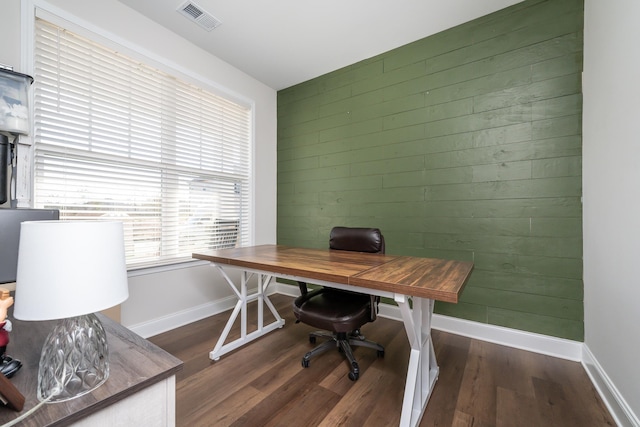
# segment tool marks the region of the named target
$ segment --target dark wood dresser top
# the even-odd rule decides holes
[[[21,427],[63,426],[68,425],[132,395],[137,392],[176,374],[183,367],[181,361],[155,345],[101,314],[97,314],[106,330],[109,349],[110,374],[108,380],[101,386],[89,393],[69,401],[42,405],[38,410],[20,423]],[[28,322],[16,320],[10,316],[13,326],[6,352],[9,356],[21,360],[24,366],[9,380],[25,397],[24,409],[20,413],[0,406],[0,425],[11,421],[38,404],[36,390],[39,360],[43,342],[56,322]]]

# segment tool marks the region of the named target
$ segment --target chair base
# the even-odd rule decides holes
[[[313,345],[316,341],[316,337],[325,338],[329,340],[308,351],[302,359],[302,366],[305,368],[309,367],[310,358],[325,352],[333,348],[336,348],[343,353],[349,362],[350,370],[348,376],[350,380],[355,381],[359,378],[359,366],[352,352],[351,346],[359,346],[366,347],[377,350],[377,357],[384,357],[384,347],[374,342],[366,340],[364,336],[360,334],[359,329],[348,334],[343,332],[341,333],[333,333],[322,331],[313,332],[309,334],[309,340]]]

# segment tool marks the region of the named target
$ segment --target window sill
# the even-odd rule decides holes
[[[188,261],[178,262],[177,263],[164,265],[147,267],[131,268],[133,269],[128,270],[128,278],[153,274],[157,274],[163,272],[196,267],[209,264],[209,261],[197,260]]]

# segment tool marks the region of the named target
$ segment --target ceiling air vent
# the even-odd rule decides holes
[[[190,20],[195,22],[203,28],[208,31],[212,30],[221,24],[221,22],[213,16],[205,11],[200,7],[191,1],[187,1],[176,10]]]

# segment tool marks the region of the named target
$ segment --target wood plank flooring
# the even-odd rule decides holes
[[[313,329],[304,324],[295,324],[291,309],[292,297],[273,295],[272,301],[286,321],[286,326],[214,362],[207,358],[228,318],[228,313],[217,315],[148,339],[184,361],[184,368],[177,376],[177,426],[398,426],[409,353],[409,347],[402,322],[381,318],[362,329],[367,338],[385,345],[385,357],[378,359],[375,351],[359,347],[353,351],[360,365],[360,379],[354,383],[347,378],[348,366],[338,351],[325,353],[311,360],[310,368],[301,368],[301,357],[311,348],[306,335]],[[420,426],[616,426],[580,364],[433,330],[432,337],[441,373]],[[239,326],[235,325],[229,339],[239,336]]]

